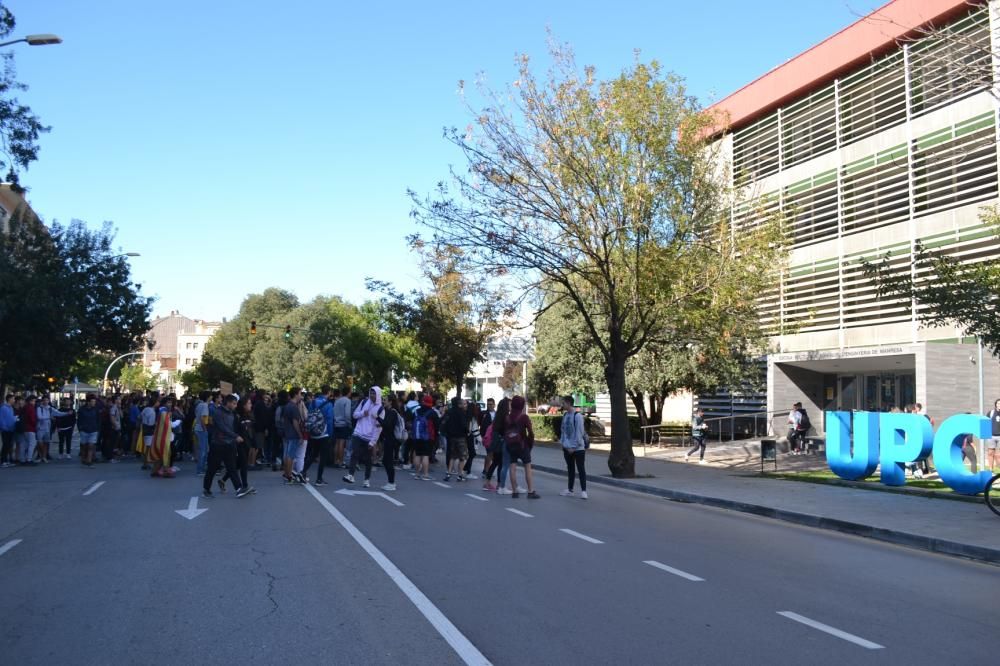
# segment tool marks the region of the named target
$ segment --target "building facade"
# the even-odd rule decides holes
[[[189,318],[176,311],[172,311],[166,316],[157,318],[153,321],[148,337],[153,346],[143,354],[143,364],[159,381],[163,389],[181,395],[186,388],[178,381],[178,373],[191,370],[201,361],[207,341],[221,328],[223,322],[211,322]]]
[[[714,107],[728,118],[728,130],[718,139],[742,203],[732,210],[736,231],[778,211],[791,230],[790,253],[778,285],[760,301],[761,317],[774,335],[767,363],[767,411],[786,410],[798,400],[814,415],[833,409],[883,411],[920,401],[937,420],[954,413],[979,410],[981,392],[988,406],[1000,395],[1000,364],[955,326],[927,327],[919,322],[920,311],[913,302],[880,298],[875,286],[863,276],[862,261],[889,256],[894,270],[910,272],[916,242],[968,262],[994,261],[1000,254],[996,233],[982,219],[983,208],[998,202],[998,101],[995,72],[1000,46],[998,2],[973,6],[963,0],[895,0],[729,96]]]

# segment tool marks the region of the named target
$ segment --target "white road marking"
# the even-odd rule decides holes
[[[100,481],[95,483],[87,490],[83,494],[83,496],[88,496],[93,493],[103,485],[104,485],[105,481]]]
[[[507,508],[507,512],[508,511],[526,518],[533,518],[534,516],[525,512],[512,508]]]
[[[15,539],[8,542],[2,546],[0,546],[0,555],[4,554],[13,548],[17,545],[23,541],[20,539]]]
[[[188,508],[185,510],[175,510],[175,512],[189,520],[193,520],[202,514],[208,511],[208,509],[198,509],[198,497],[194,496],[190,498]]]
[[[811,627],[818,630],[871,650],[880,649],[884,649],[884,646],[867,640],[835,628],[790,611],[780,611],[778,614],[789,619]]]
[[[466,665],[490,666],[490,662],[418,588],[359,530],[337,509],[311,485],[306,485],[307,490],[384,571],[455,651]]]
[[[560,531],[590,543],[597,544],[603,544],[604,542],[575,531],[570,529],[562,528],[561,527]]]
[[[403,506],[405,504],[389,496],[385,492],[352,490],[344,488],[336,491],[335,494],[342,494],[350,496],[362,495],[363,496],[377,496],[382,498],[397,506]]]
[[[487,502],[490,501],[486,498],[470,493],[465,493],[466,496],[476,500],[481,501]]]
[[[434,482],[434,485],[436,485],[443,488],[451,488],[452,486],[446,483],[442,482]]]
[[[702,582],[706,579],[704,579],[694,575],[658,562],[650,560],[643,563],[694,582]]]

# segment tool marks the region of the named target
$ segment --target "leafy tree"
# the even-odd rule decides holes
[[[122,388],[128,391],[150,391],[158,388],[158,378],[141,364],[131,364],[123,367],[120,374],[120,384]]]
[[[0,69],[0,143],[2,154],[0,158],[0,169],[6,169],[7,173],[5,180],[13,185],[20,192],[18,170],[25,169],[38,158],[39,147],[37,142],[41,134],[47,132],[51,129],[43,124],[29,107],[19,102],[15,95],[19,92],[27,90],[27,86],[17,81],[14,63],[14,52],[7,50],[2,55],[2,69]],[[11,35],[16,25],[15,17],[9,9],[0,2],[0,40]]]
[[[1000,305],[1000,265],[993,261],[970,263],[963,261],[961,257],[928,248],[917,240],[909,269],[895,267],[889,254],[877,259],[865,259],[862,263],[865,276],[877,284],[879,298],[916,302],[917,316],[922,323],[932,326],[956,324],[970,335],[977,337],[995,355],[1000,356],[1000,319],[996,316]],[[980,218],[992,227],[994,235],[1000,241],[1000,213],[994,208],[984,212]]]
[[[139,346],[148,330],[152,299],[140,296],[141,285],[131,283],[129,262],[114,247],[114,231],[108,223],[96,232],[77,219],[64,227],[56,223],[48,230],[26,206],[21,206],[11,216],[8,233],[0,236],[0,282],[9,286],[0,293],[0,388],[10,382],[32,384],[41,376],[66,377],[73,363],[91,356],[116,356]]]
[[[583,320],[591,345],[597,352],[611,400],[612,448],[608,467],[617,478],[635,475],[627,415],[627,365],[648,346],[676,344],[679,331],[692,330],[701,319],[714,320],[721,303],[740,303],[739,313],[752,311],[752,300],[772,280],[782,250],[776,222],[737,231],[728,222],[731,200],[717,152],[704,140],[722,121],[703,112],[676,75],[665,73],[658,63],[637,63],[613,79],[597,81],[593,67],[580,72],[568,49],[552,48],[554,64],[546,81],[535,77],[526,56],[519,60],[518,80],[506,93],[483,88],[484,108],[469,108],[475,120],[465,130],[450,129],[446,136],[462,153],[466,163],[427,200],[413,195],[415,219],[440,243],[454,247],[480,275],[514,281],[525,290],[548,292],[548,304],[568,301]]]
[[[511,307],[503,292],[475,279],[466,253],[455,245],[446,243],[426,243],[417,237],[412,237],[411,241],[420,258],[421,267],[430,287],[427,291],[413,290],[407,294],[397,291],[391,285],[369,279],[368,288],[383,293],[382,305],[392,332],[397,335],[411,334],[422,353],[414,355],[414,360],[421,360],[418,374],[423,382],[441,392],[455,385],[458,395],[462,394],[465,377],[475,363],[484,360],[487,342],[501,330],[512,314]]]

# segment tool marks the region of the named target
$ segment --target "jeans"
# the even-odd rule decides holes
[[[395,453],[400,444],[390,436],[386,436],[384,446],[382,462],[385,469],[390,484],[395,484]]]
[[[322,438],[309,440],[303,472],[306,476],[313,462],[318,461],[318,468],[316,480],[318,481],[322,480],[325,467],[330,464],[330,456],[332,445],[331,437],[327,436]]]
[[[704,459],[704,455],[706,444],[705,438],[699,438],[695,437],[691,439],[695,445],[688,451],[687,456],[689,456],[695,452],[700,450],[700,459]]]
[[[25,432],[19,434],[18,447],[18,456],[20,461],[25,463],[33,461],[36,444],[36,432]]]
[[[367,441],[353,435],[349,441],[351,448],[351,457],[349,470],[349,474],[353,477],[359,463],[364,464],[365,470],[365,480],[370,479],[372,467],[372,448]]]
[[[506,483],[508,473],[511,459],[505,443],[501,439],[502,452],[501,465],[498,474],[498,488],[504,488]]]
[[[2,431],[2,450],[0,450],[0,462],[5,463],[12,462],[12,458],[14,441],[14,431]]]
[[[209,449],[208,461],[203,483],[203,487],[205,491],[211,491],[211,484],[216,472],[224,466],[226,470],[228,478],[235,480],[240,478],[236,463],[236,447],[231,445],[214,445]]]
[[[563,448],[564,458],[567,466],[568,478],[568,490],[573,491],[576,473],[579,472],[580,487],[582,491],[586,492],[585,450],[581,450],[583,449],[572,451]]]
[[[198,444],[198,454],[196,466],[196,473],[201,474],[205,472],[209,451],[209,442],[207,430],[196,430],[195,433]]]

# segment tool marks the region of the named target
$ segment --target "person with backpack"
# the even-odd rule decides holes
[[[465,415],[465,409],[461,398],[455,396],[451,401],[450,407],[445,416],[443,426],[447,450],[446,456],[447,462],[446,474],[443,480],[448,483],[454,475],[460,482],[466,480],[463,471],[463,466],[468,453],[466,438],[468,428]]]
[[[534,490],[531,462],[531,452],[534,442],[533,428],[529,416],[526,411],[526,404],[523,396],[515,396],[511,402],[511,412],[507,419],[504,431],[504,440],[510,460],[510,475],[512,498],[519,498],[519,492],[517,484],[517,463],[520,461],[524,468],[528,499],[540,499],[540,495]]]
[[[691,426],[693,446],[685,455],[685,462],[689,459],[692,454],[699,451],[699,464],[705,464],[704,456],[706,445],[706,435],[709,427],[704,418],[704,411],[700,408],[695,411]]]
[[[413,478],[427,481],[431,480],[429,472],[430,460],[437,443],[437,434],[440,428],[440,419],[434,407],[434,397],[428,393],[422,396],[422,405],[414,412],[413,426],[414,469],[412,473]]]
[[[405,420],[401,413],[398,397],[393,394],[389,401],[389,407],[386,411],[383,423],[382,437],[383,447],[383,466],[386,471],[388,483],[381,487],[383,491],[396,491],[395,476],[395,462],[396,452],[402,442],[406,441],[408,435],[405,425]]]
[[[588,499],[586,484],[585,454],[589,441],[586,435],[583,415],[574,408],[574,398],[568,395],[562,398],[562,407],[564,414],[561,421],[560,440],[567,468],[567,489],[561,492],[561,496],[575,496],[574,488],[575,476],[578,471],[580,483],[580,499]]]
[[[365,472],[363,487],[368,488],[370,484],[373,451],[380,437],[384,422],[385,410],[382,404],[380,387],[374,386],[370,389],[368,396],[358,404],[353,413],[356,424],[350,440],[351,454],[349,472],[342,479],[347,483],[354,484],[354,476],[359,462],[364,464]]]
[[[811,427],[811,423],[808,415],[800,402],[796,402],[792,408],[797,412],[799,416],[796,423],[796,433],[799,451],[799,455],[803,455],[808,453],[807,441],[806,437]]]
[[[302,398],[300,389],[294,387],[288,394],[288,400],[281,410],[281,421],[283,429],[284,447],[284,474],[285,484],[305,483],[306,479],[302,474],[298,461],[300,449],[304,448],[305,434],[304,418],[300,409]]]
[[[318,460],[318,466],[317,477],[313,485],[318,486],[327,485],[323,478],[325,467],[329,465],[332,448],[332,440],[334,432],[334,404],[331,399],[332,391],[331,386],[325,385],[321,387],[321,394],[314,399],[310,407],[306,421],[306,428],[310,437],[303,474],[308,476],[308,471],[314,461]]]

